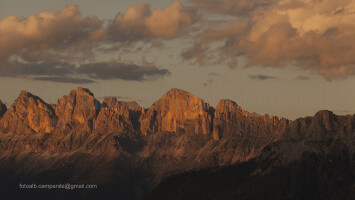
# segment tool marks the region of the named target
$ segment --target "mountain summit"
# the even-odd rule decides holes
[[[211,134],[213,111],[214,109],[207,103],[203,100],[185,91],[174,88],[169,91],[161,98],[152,105],[146,112],[142,117],[141,122],[141,129],[143,134],[146,135],[150,133],[159,132],[185,132],[197,134],[202,134],[207,135]]]

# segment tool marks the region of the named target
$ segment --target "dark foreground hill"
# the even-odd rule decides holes
[[[283,138],[279,141],[264,148],[260,156],[245,162],[230,166],[193,171],[169,177],[160,183],[150,194],[146,196],[145,200],[151,200],[168,199],[172,200],[195,199],[227,200],[238,199],[326,199],[355,199],[354,170],[354,138],[344,138],[336,136],[316,139],[312,136],[319,137],[314,135],[310,135],[303,138]],[[323,112],[322,115],[327,116],[331,112]],[[285,136],[291,132],[293,130],[285,132]],[[339,117],[334,116],[337,120],[342,121]],[[347,128],[343,123],[340,127]],[[341,134],[340,131],[335,134]]]

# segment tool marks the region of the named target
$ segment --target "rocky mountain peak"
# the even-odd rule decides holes
[[[141,118],[141,129],[143,134],[146,134],[158,131],[159,132],[186,132],[195,133],[210,134],[211,132],[212,117],[213,113],[213,108],[208,105],[205,101],[185,91],[175,88],[170,90],[161,98],[153,104]]]
[[[34,95],[27,91],[23,90],[7,112],[4,115],[0,122],[0,126],[3,132],[12,132],[20,134],[25,133],[51,132],[55,129],[56,118],[53,110],[51,106],[46,103],[40,98]]]
[[[170,106],[174,106],[178,105],[179,106],[175,108],[182,109],[189,106],[194,104],[195,103],[199,102],[203,104],[207,104],[203,100],[188,92],[175,88],[173,88],[166,93],[157,101],[152,105],[156,107],[165,108]]]
[[[169,90],[166,94],[170,94],[175,95],[173,94],[177,95],[175,94],[182,94],[195,96],[190,93],[180,89],[176,88],[173,88]]]
[[[7,110],[7,108],[5,104],[0,100],[0,119],[1,119],[3,115],[4,115]]]
[[[116,106],[117,98],[115,97],[105,97],[103,101],[103,107],[115,108],[114,107]]]
[[[312,119],[311,123],[307,131],[306,136],[306,138],[319,140],[320,139],[324,139],[328,137],[333,137],[334,133],[335,135],[335,130],[338,125],[338,116],[337,116],[332,112],[327,110],[324,110],[317,112]]]
[[[155,102],[152,106],[158,109],[170,109],[181,110],[186,109],[186,111],[193,111],[206,109],[210,109],[210,108],[209,104],[205,103],[205,101],[188,92],[175,88],[173,88],[163,95],[159,100]]]
[[[72,90],[68,95],[64,96],[60,99],[57,102],[55,111],[59,119],[60,125],[64,127],[69,124],[79,124],[83,125],[88,130],[92,128],[92,123],[93,119],[97,116],[99,112],[101,107],[100,102],[96,99],[91,91],[85,88],[80,88],[80,87],[76,90]]]
[[[20,95],[19,93],[19,97],[33,97],[33,95],[29,92],[25,90],[21,90]]]
[[[319,111],[314,115],[314,119],[320,120],[324,120],[328,121],[332,119],[335,115],[332,111],[326,110],[322,110],[320,111]]]
[[[105,97],[103,101],[102,107],[113,108],[113,109],[115,108],[122,109],[126,109],[134,111],[140,111],[143,109],[134,101],[128,101],[130,102],[122,101],[118,101],[117,97]]]
[[[94,95],[90,90],[86,88],[78,87],[77,90],[74,90],[76,94],[77,93],[78,95],[87,96],[94,96]]]
[[[242,110],[240,106],[237,105],[237,103],[231,100],[227,99],[223,99],[221,100],[220,100],[216,107],[216,111],[221,112],[231,112],[240,111]]]

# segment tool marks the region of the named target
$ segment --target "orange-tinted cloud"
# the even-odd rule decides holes
[[[264,7],[271,4],[278,0],[189,0],[193,3],[193,7],[197,8],[198,9],[204,9],[211,13],[220,13],[238,16],[242,16],[249,15],[251,11],[255,10],[255,9]]]
[[[177,37],[181,35],[186,27],[196,22],[197,17],[195,11],[184,8],[182,4],[178,1],[174,1],[171,5],[167,6],[162,9],[157,9],[151,10],[150,5],[148,4],[141,4],[136,6],[132,6],[128,7],[124,15],[119,13],[115,18],[109,30],[110,37],[117,40],[135,40],[143,38],[149,39],[158,37],[168,39],[172,39]]]
[[[94,54],[92,50],[102,44],[108,43],[133,42],[143,40],[151,40],[155,38],[172,39],[179,37],[184,31],[186,27],[196,22],[196,13],[192,10],[187,9],[178,1],[174,1],[171,5],[167,6],[162,9],[151,9],[149,4],[142,4],[135,6],[130,6],[124,14],[118,14],[111,22],[104,26],[104,21],[94,17],[84,17],[77,6],[68,6],[58,12],[52,11],[44,11],[36,15],[32,15],[26,18],[12,15],[0,20],[0,62],[6,62],[12,55],[30,62],[47,61],[52,59],[67,60],[74,60],[78,58],[93,58]]]
[[[197,8],[207,9],[207,11],[236,16],[238,17],[229,21],[225,26],[216,28],[212,26],[195,37],[199,40],[199,45],[208,46],[216,42],[223,42],[223,45],[219,48],[221,57],[225,57],[226,62],[230,63],[236,58],[243,56],[247,57],[248,66],[255,66],[282,67],[290,64],[298,67],[315,71],[328,80],[345,77],[349,75],[355,75],[355,25],[355,1],[351,0],[336,1],[330,0],[271,0],[262,2],[258,0],[242,1],[220,0],[192,0]],[[200,59],[201,52],[195,52],[197,59]],[[215,10],[212,9],[212,5],[217,6]],[[243,8],[246,8],[247,13],[243,12]]]
[[[156,45],[154,39],[175,39],[184,33],[185,28],[196,22],[197,16],[193,10],[186,9],[179,1],[174,1],[172,4],[161,9],[151,9],[147,3],[129,7],[124,14],[119,14],[110,22],[105,25],[104,21],[94,17],[84,17],[77,6],[68,6],[58,12],[52,11],[44,11],[38,14],[27,17],[17,17],[12,15],[0,20],[0,76],[30,78],[49,81],[62,82],[89,83],[99,80],[117,79],[143,81],[163,77],[170,74],[169,70],[159,68],[152,64],[146,62],[141,65],[112,62],[94,62],[95,50],[107,44],[119,46],[138,41],[149,41]],[[80,64],[89,59],[92,63]],[[81,75],[87,78],[76,78]]]
[[[91,38],[97,39],[96,32],[102,25],[102,21],[94,17],[83,17],[77,6],[68,6],[59,12],[49,11],[42,12],[37,15],[32,15],[26,18],[12,15],[0,20],[0,61],[6,61],[10,56],[15,55],[19,56],[26,60],[31,61],[46,60],[55,55],[60,55],[59,50],[66,50],[70,49],[72,51],[67,51],[65,56],[70,57],[73,52],[78,51],[85,52],[86,46],[90,44],[86,42]]]

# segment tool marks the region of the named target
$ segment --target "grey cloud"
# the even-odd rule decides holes
[[[85,64],[81,65],[78,69],[78,73],[85,74],[89,77],[93,79],[109,80],[116,79],[128,80],[143,81],[147,80],[147,79],[163,77],[169,75],[170,75],[170,71],[166,69],[160,69],[153,65],[143,66],[138,65],[134,64],[129,64],[114,62],[102,62],[100,63],[95,63]]]
[[[279,79],[278,77],[265,75],[260,74],[258,75],[251,75],[247,76],[251,79],[254,79],[262,81],[273,79]]]
[[[296,80],[304,80],[302,81],[307,80],[311,79],[307,76],[299,76],[294,79]]]
[[[193,47],[186,49],[185,48],[181,54],[181,56],[184,60],[196,62],[197,64],[202,65],[206,63],[209,59],[209,57],[207,54],[208,49],[210,49],[206,46],[201,44],[195,44]]]
[[[203,9],[206,10],[211,13],[219,13],[231,15],[236,16],[244,16],[248,15],[253,11],[257,9],[266,7],[273,4],[274,3],[278,1],[276,0],[189,0],[193,3],[192,7],[199,9]]]
[[[213,79],[209,79],[204,83],[203,84],[204,87],[210,86],[213,82]]]
[[[54,62],[31,63],[24,63],[15,61],[13,62],[0,63],[0,76],[9,77],[23,77],[44,75],[51,76],[62,76],[69,75],[75,73],[75,66],[76,65],[65,62],[54,61]]]
[[[90,79],[86,79],[70,77],[52,76],[48,77],[36,77],[32,78],[35,80],[46,81],[54,82],[69,83],[76,83],[87,84],[94,83],[96,82]]]
[[[152,80],[170,75],[170,71],[166,69],[161,69],[150,63],[144,62],[143,65],[121,63],[113,61],[111,62],[106,62],[82,64],[77,68],[74,64],[63,62],[53,62],[33,63],[29,64],[17,62],[0,63],[0,76],[8,77],[31,78],[37,80],[57,82],[80,83],[93,83],[97,80],[112,80],[117,79],[126,80],[141,81]]]

